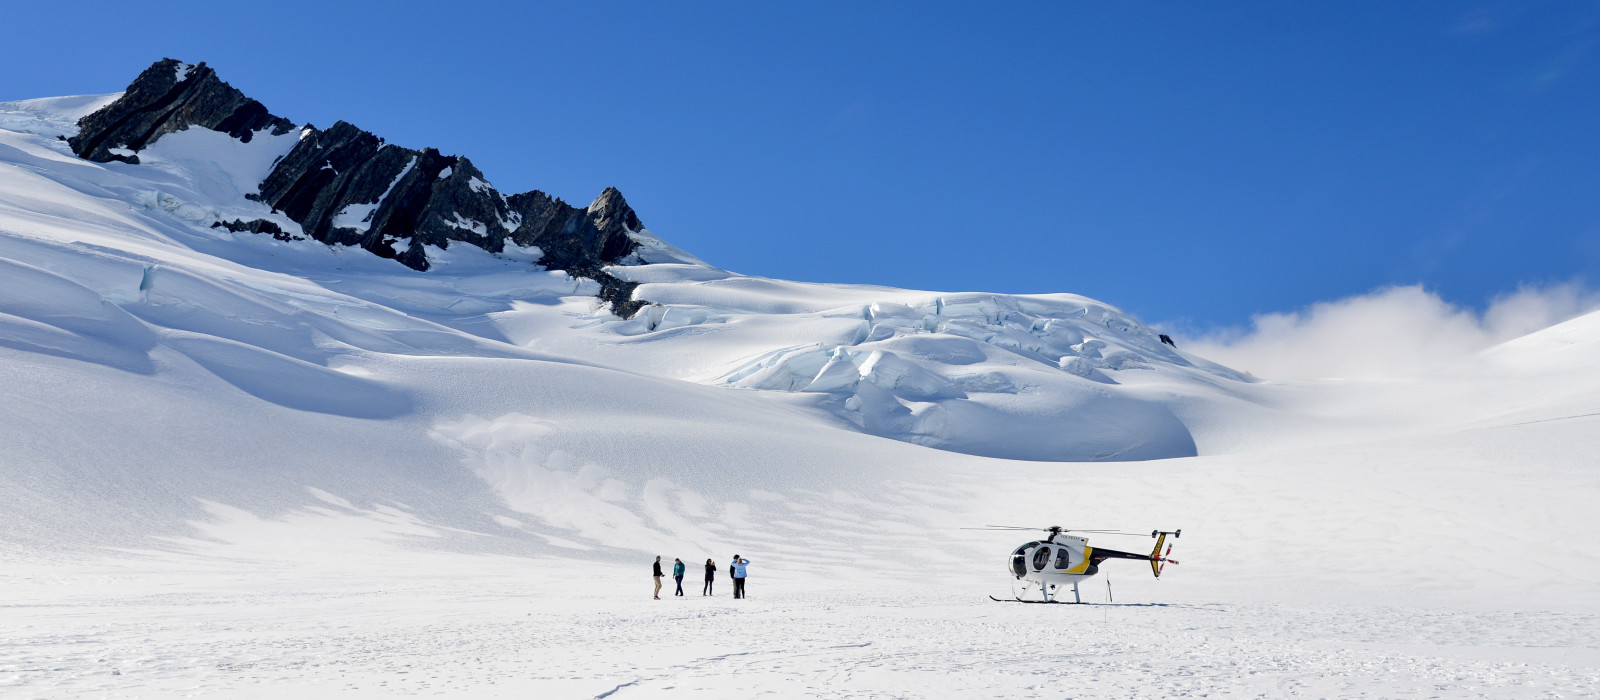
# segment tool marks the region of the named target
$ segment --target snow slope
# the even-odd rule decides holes
[[[259,136],[246,145],[197,128],[163,137],[134,165],[80,161],[57,138],[108,95],[0,104],[0,583],[0,693],[24,696],[527,694],[561,697],[816,695],[929,697],[1194,696],[1572,697],[1600,694],[1600,559],[1580,538],[1600,523],[1590,504],[1600,492],[1600,313],[1584,316],[1405,382],[1259,382],[1159,343],[1148,329],[1111,306],[1074,295],[1009,296],[783,282],[721,271],[645,232],[640,265],[610,268],[656,305],[625,321],[598,306],[593,283],[529,266],[535,251],[496,257],[465,245],[428,253],[436,267],[422,274],[362,251],[211,228],[212,220],[275,216],[242,196],[291,142]],[[1024,538],[958,528],[989,523],[1135,529],[1184,527],[1177,568],[1156,582],[1134,566],[1107,566],[1119,605],[1082,608],[990,604],[1007,590],[1003,555]],[[751,557],[753,599],[647,600],[643,568],[656,553],[698,563]],[[1097,546],[1149,546],[1095,537]]]

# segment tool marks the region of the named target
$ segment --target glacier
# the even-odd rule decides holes
[[[1575,540],[1595,527],[1600,314],[1591,313],[1402,380],[1286,381],[1252,377],[1160,342],[1155,331],[1110,304],[1071,294],[1014,295],[792,282],[724,271],[642,227],[628,232],[631,250],[599,270],[627,288],[634,314],[601,297],[603,282],[551,261],[533,240],[500,248],[422,244],[427,269],[312,237],[292,218],[249,196],[303,137],[296,129],[239,137],[193,125],[132,149],[139,162],[83,160],[70,149],[79,122],[118,95],[0,102],[0,599],[0,693],[28,697],[225,695],[230,697],[538,694],[553,697],[818,695],[927,697],[1334,696],[1541,697],[1600,694],[1600,557]],[[1105,591],[1085,589],[1095,606],[1005,606],[1004,556],[1020,539],[960,528],[988,524],[1186,530],[1162,579],[1109,566]],[[751,599],[649,600],[645,565],[656,555],[723,562],[736,552],[752,559]],[[273,221],[282,237],[214,224]]]

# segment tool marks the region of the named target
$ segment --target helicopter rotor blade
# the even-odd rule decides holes
[[[1051,528],[1024,527],[1012,526],[997,526],[990,525],[979,527],[964,527],[958,529],[971,530],[1012,530],[1021,531],[1048,530]]]
[[[1072,532],[1091,534],[1119,535],[1130,536],[1145,536],[1141,533],[1131,533],[1119,530],[1101,529],[1073,529],[1056,526],[1046,527],[1032,527],[987,525],[980,527],[964,527],[958,529],[969,530],[1008,531],[1038,531],[1067,533]]]

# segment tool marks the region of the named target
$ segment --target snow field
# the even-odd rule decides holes
[[[559,584],[518,562],[485,572],[479,562],[453,562],[467,565],[472,586],[436,572],[362,581],[340,576],[300,589],[263,570],[237,582],[238,570],[188,569],[178,582],[172,572],[86,571],[55,585],[98,576],[114,580],[121,592],[112,597],[64,600],[50,593],[48,607],[22,601],[0,624],[5,643],[0,687],[19,697],[226,695],[230,697],[435,695],[489,697],[750,697],[760,695],[815,697],[1423,697],[1462,698],[1581,697],[1600,692],[1600,677],[1577,646],[1592,642],[1595,617],[1519,612],[1440,611],[1370,606],[1352,608],[1220,603],[1134,603],[1076,607],[971,602],[972,589],[933,591],[920,586],[863,586],[853,590],[820,579],[777,582],[751,578],[752,598],[736,602],[725,590],[710,598],[647,600],[646,577],[621,578],[577,563],[547,562],[574,575]],[[220,577],[211,590],[194,590],[211,575]],[[105,592],[105,581],[83,582]]]

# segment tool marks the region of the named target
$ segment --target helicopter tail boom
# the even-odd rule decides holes
[[[1133,553],[1094,547],[1088,548],[1087,558],[1091,564],[1087,575],[1093,575],[1097,570],[1099,564],[1108,559],[1130,559],[1150,562],[1153,574],[1159,578],[1166,564],[1178,564],[1178,561],[1170,558],[1172,547],[1167,541],[1169,535],[1175,539],[1181,535],[1181,530],[1174,531],[1154,531],[1151,536],[1157,540],[1154,548],[1150,554]]]

